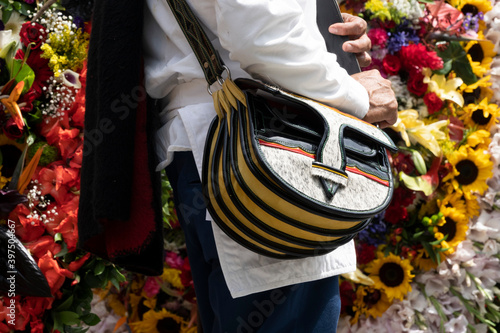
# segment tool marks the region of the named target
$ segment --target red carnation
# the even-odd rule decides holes
[[[424,76],[420,71],[418,71],[414,70],[409,73],[409,78],[407,83],[407,87],[410,92],[418,96],[422,96],[427,90],[428,86],[427,84],[423,82]]]
[[[43,26],[37,23],[28,21],[23,24],[20,31],[20,39],[24,46],[28,47],[31,42],[31,50],[38,49],[42,43],[46,40],[47,32]]]
[[[390,75],[395,75],[400,71],[401,67],[401,63],[400,58],[394,55],[388,54],[384,57],[383,62],[383,68],[386,73]]]
[[[434,92],[430,92],[425,95],[423,99],[425,104],[426,104],[428,111],[429,114],[432,114],[442,109],[444,103],[443,102],[438,95]]]
[[[362,265],[367,264],[373,260],[375,259],[376,248],[374,245],[370,245],[365,243],[362,243],[356,248],[357,252],[357,259],[358,263]]]
[[[388,39],[388,36],[386,30],[381,28],[375,28],[370,30],[367,34],[370,39],[373,46],[380,46],[381,48],[385,47],[385,45]]]
[[[353,288],[352,284],[348,281],[344,281],[340,284],[339,289],[341,300],[341,313],[345,313],[348,307],[352,307],[354,305],[354,301],[356,298],[356,293]]]
[[[439,69],[443,67],[443,60],[439,57],[435,51],[430,51],[422,44],[409,44],[411,45],[401,47],[400,55],[402,60],[403,67],[409,70],[416,68],[422,68],[427,67],[433,70]]]
[[[392,202],[391,204],[387,210],[385,211],[384,220],[394,225],[398,223],[403,222],[408,219],[408,213],[406,208],[400,205],[392,205]]]

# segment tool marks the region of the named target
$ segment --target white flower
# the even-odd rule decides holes
[[[12,11],[12,13],[10,17],[6,23],[5,22],[4,30],[11,30],[13,38],[19,43],[20,37],[19,35],[22,25],[26,20],[25,16],[22,15],[15,11]]]
[[[472,259],[476,256],[476,252],[474,248],[473,243],[469,240],[467,239],[462,242],[456,247],[455,252],[451,255],[449,256],[450,260],[456,261],[459,262],[466,262]]]
[[[448,292],[450,285],[449,279],[445,279],[436,274],[435,271],[431,270],[416,276],[416,281],[425,285],[425,291],[428,296],[437,296],[442,294]]]
[[[460,314],[458,317],[450,319],[450,321],[444,324],[445,332],[456,333],[463,333],[467,332],[467,326],[468,322],[464,315]]]
[[[79,79],[79,74],[71,70],[67,69],[65,70],[64,70],[60,76],[61,77],[63,82],[66,86],[71,87],[78,89],[81,88],[81,83]]]
[[[495,255],[498,254],[498,243],[496,240],[492,240],[490,239],[484,243],[483,252],[486,254],[484,255],[490,256],[490,257]]]
[[[500,240],[500,211],[496,211],[488,212],[486,210],[482,210],[480,215],[477,219],[476,222],[471,225],[469,230],[470,232],[469,239],[483,243],[490,239]]]
[[[411,306],[411,308],[415,310],[415,311],[422,312],[429,306],[429,304],[427,300],[423,294],[421,293],[417,284],[412,284],[412,291],[406,295],[406,299],[410,302]]]

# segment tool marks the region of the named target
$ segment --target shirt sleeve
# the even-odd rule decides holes
[[[336,55],[328,52],[315,20],[316,16],[315,1],[297,0],[217,0],[216,7],[217,33],[223,47],[228,51],[231,59],[239,62],[242,68],[254,77],[276,86],[280,87],[322,102],[362,119],[367,113],[369,106],[368,94],[365,88],[348,74],[336,61]],[[305,1],[302,5],[297,1]]]

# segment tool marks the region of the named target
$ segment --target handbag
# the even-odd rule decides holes
[[[338,110],[302,96],[250,79],[233,79],[204,32],[199,22],[184,0],[166,0],[175,16],[199,61],[208,83],[208,92],[212,95],[217,116],[212,120],[205,144],[202,171],[202,185],[208,210],[214,221],[230,238],[250,250],[266,256],[282,259],[293,259],[325,254],[348,242],[360,231],[368,225],[372,217],[384,211],[390,202],[393,194],[393,178],[387,150],[396,151],[396,147],[386,133],[374,126]],[[217,81],[222,88],[212,92],[211,87]]]

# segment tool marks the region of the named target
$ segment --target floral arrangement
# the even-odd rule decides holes
[[[136,333],[154,333],[169,332],[192,333],[197,332],[197,310],[193,282],[185,245],[184,235],[175,214],[173,200],[171,194],[171,188],[166,177],[162,178],[164,209],[164,226],[169,230],[165,234],[164,242],[165,254],[165,260],[163,274],[157,277],[149,277],[125,271],[127,284],[119,288],[110,284],[106,287],[95,291],[100,300],[106,302],[106,308],[102,310],[101,317],[105,323],[107,318],[112,318],[104,328],[101,324],[89,329],[89,333],[100,332],[107,329],[112,331],[127,328]]]
[[[500,320],[499,284],[500,280],[499,242],[500,238],[499,146],[500,132],[498,124],[499,106],[497,63],[500,3],[493,3],[487,0],[458,0],[427,2],[412,0],[383,0],[347,1],[343,4],[345,10],[358,13],[368,22],[370,38],[372,42],[372,68],[377,68],[391,83],[399,102],[399,120],[388,132],[399,147],[399,152],[391,155],[395,180],[394,198],[385,213],[377,217],[370,226],[359,234],[356,240],[358,269],[355,273],[344,275],[341,280],[342,311],[339,332],[495,332]]]
[[[84,22],[89,20],[87,3],[72,4],[66,0],[67,8],[50,1],[42,7],[31,1],[1,0],[0,7],[2,15],[0,25],[0,198],[1,224],[10,228],[28,251],[45,280],[51,297],[32,296],[21,289],[2,290],[0,298],[0,332],[86,332],[84,326],[95,325],[101,320],[92,311],[93,289],[105,287],[109,282],[119,288],[126,279],[115,267],[76,248],[78,237],[77,222],[80,174],[82,155],[86,68],[86,60],[90,26]],[[22,265],[20,253],[9,253],[9,259],[18,271]],[[41,284],[33,287],[42,288]]]
[[[399,147],[399,152],[391,156],[395,179],[395,196],[388,209],[357,237],[358,270],[341,278],[342,312],[339,332],[495,332],[500,320],[499,284],[500,280],[499,242],[500,238],[500,128],[498,124],[500,93],[500,62],[497,56],[500,40],[500,4],[486,0],[455,0],[430,2],[414,0],[346,0],[342,7],[367,19],[372,47],[372,65],[391,81],[399,103],[399,120],[388,132]],[[127,332],[196,332],[196,302],[183,235],[176,221],[168,183],[164,180],[165,226],[170,229],[165,235],[166,262],[161,277],[148,277],[119,270],[112,265],[77,249],[77,222],[85,97],[86,56],[89,34],[90,1],[51,0],[42,7],[31,0],[0,0],[0,107],[5,112],[0,112],[0,225],[15,225],[15,235],[29,251],[47,282],[52,297],[39,297],[20,294],[0,296],[0,332],[100,332],[104,331]],[[10,321],[10,304],[15,304],[15,321]]]

